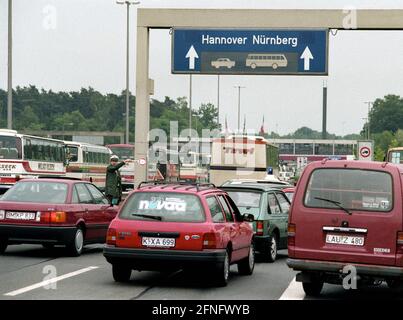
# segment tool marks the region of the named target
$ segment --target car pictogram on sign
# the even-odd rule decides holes
[[[369,157],[371,155],[371,151],[370,148],[366,147],[362,147],[360,150],[360,155],[365,158]]]

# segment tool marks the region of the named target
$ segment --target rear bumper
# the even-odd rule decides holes
[[[270,236],[257,236],[255,235],[253,239],[254,240],[255,250],[259,252],[266,252],[269,250],[270,246]]]
[[[6,238],[10,244],[15,243],[39,244],[42,243],[61,244],[65,244],[69,242],[75,234],[76,228],[75,226],[69,227],[55,227],[33,226],[5,225],[0,225],[0,238]]]
[[[225,256],[226,250],[224,249],[220,249],[197,251],[171,250],[118,248],[113,246],[105,245],[103,253],[107,261],[112,264],[122,264],[127,265],[134,269],[141,270],[163,270],[171,268],[176,268],[199,267],[206,264],[215,265],[223,261]]]
[[[360,264],[335,262],[323,261],[303,260],[299,259],[287,259],[287,265],[291,268],[298,271],[317,273],[343,274],[343,268],[347,266],[351,266],[355,267],[358,275],[372,277],[399,278],[403,278],[403,268],[398,267],[386,266],[380,266]]]

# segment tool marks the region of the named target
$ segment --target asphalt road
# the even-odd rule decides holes
[[[307,299],[302,289],[301,284],[294,281],[295,273],[286,266],[287,251],[281,251],[278,260],[273,264],[261,262],[258,257],[253,276],[238,276],[236,265],[231,267],[230,281],[227,287],[217,288],[208,285],[205,276],[198,274],[186,274],[180,271],[171,273],[145,272],[133,271],[131,281],[125,284],[114,282],[111,272],[111,267],[106,261],[102,254],[102,245],[96,245],[88,246],[80,258],[66,257],[63,247],[48,250],[39,246],[27,245],[9,246],[5,255],[0,257],[0,299],[49,300],[103,299],[134,300],[138,299],[155,300],[266,300]],[[367,287],[357,290],[346,291],[341,286],[325,285],[321,299],[402,299],[403,291],[390,291],[385,284],[379,286]]]

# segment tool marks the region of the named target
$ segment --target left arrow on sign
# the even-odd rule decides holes
[[[189,58],[189,69],[192,70],[195,68],[195,59],[199,57],[196,51],[192,45],[187,53],[185,57],[188,58]]]
[[[304,69],[305,71],[310,70],[310,60],[314,58],[308,46],[307,46],[300,57],[300,59],[304,59]]]

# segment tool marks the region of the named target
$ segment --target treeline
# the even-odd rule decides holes
[[[375,99],[369,114],[369,127],[367,122],[363,127],[362,131],[358,134],[350,134],[343,137],[328,133],[327,134],[327,139],[351,139],[355,140],[366,139],[370,139],[374,141],[375,151],[374,159],[378,161],[383,161],[387,151],[390,148],[399,146],[403,146],[403,98],[397,95],[387,95],[382,98]],[[317,139],[321,139],[321,132],[313,130],[307,127],[303,127],[296,130],[294,133],[283,136],[281,138],[294,138]],[[268,136],[273,137],[280,137],[273,132]]]
[[[388,149],[392,147],[403,146],[403,98],[397,95],[387,95],[382,98],[379,98],[375,100],[369,114],[370,121],[369,122],[369,133],[370,139],[374,140],[375,144],[375,160],[382,161]],[[361,136],[368,137],[368,125],[366,123],[361,132]]]
[[[289,134],[281,136],[279,135],[273,131],[269,134],[267,134],[268,139],[269,138],[273,138],[296,139],[322,139],[322,133],[321,131],[317,131],[308,127],[304,126]],[[333,139],[337,140],[338,139],[355,140],[362,139],[362,136],[359,134],[350,134],[342,136],[338,136],[338,135],[327,132],[326,137],[326,139]]]
[[[103,94],[91,88],[83,88],[79,91],[63,92],[56,92],[49,90],[39,89],[32,85],[28,87],[17,87],[13,92],[13,129],[24,130],[103,131],[125,132],[125,91],[120,94]],[[150,128],[160,128],[169,133],[170,121],[178,121],[180,131],[188,127],[189,119],[189,110],[186,98],[182,97],[175,101],[166,96],[164,102],[152,98],[150,108]],[[192,111],[192,127],[200,132],[202,128],[214,129],[218,128],[216,107],[209,102]],[[7,124],[7,92],[0,89],[0,128],[5,128]],[[134,141],[135,117],[135,96],[130,95],[130,141]]]
[[[49,90],[39,89],[32,85],[27,87],[16,87],[13,91],[13,128],[17,130],[106,131],[125,132],[125,92],[118,94],[103,94],[91,88],[81,88],[80,91],[56,92]],[[375,158],[381,161],[388,148],[396,146],[403,146],[403,98],[396,95],[387,95],[383,98],[376,99],[370,112],[370,138],[375,141]],[[160,128],[169,134],[170,126],[170,121],[177,121],[179,132],[189,127],[189,110],[187,101],[185,97],[180,97],[174,100],[166,96],[163,102],[152,98],[150,106],[150,128]],[[217,122],[218,109],[211,103],[205,103],[192,110],[192,128],[197,130],[200,136],[202,129],[221,129]],[[272,131],[264,136],[273,138],[322,139],[322,133],[307,127],[301,127],[292,133],[281,136]],[[7,124],[7,91],[0,89],[0,128],[5,128]],[[368,128],[366,123],[360,133],[343,136],[327,133],[327,139],[365,139],[368,135]],[[135,122],[134,118],[136,101],[135,96],[130,95],[130,141],[134,141]]]

